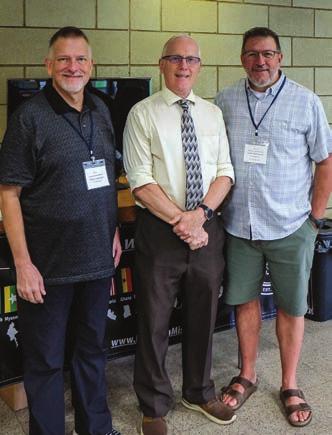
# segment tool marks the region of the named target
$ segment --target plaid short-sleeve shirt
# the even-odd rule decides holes
[[[281,86],[285,76],[282,73],[280,79],[262,95],[255,94],[250,87],[247,79],[242,79],[234,85],[221,91],[216,98],[216,103],[222,110],[229,140],[231,157],[235,172],[236,184],[233,188],[228,203],[224,206],[223,215],[226,231],[238,237],[256,240],[273,240],[283,238],[296,231],[306,219],[311,209],[310,201],[313,179],[313,162],[319,162],[327,158],[332,151],[332,135],[321,102],[314,93],[291,80],[286,80],[283,88],[264,118],[258,129],[258,137],[268,143],[267,159],[266,164],[244,162],[244,145],[253,143],[255,136],[255,128],[250,117],[246,95],[247,90],[250,107],[256,124],[260,121]]]

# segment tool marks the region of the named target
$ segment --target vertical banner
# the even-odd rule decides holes
[[[121,224],[120,232],[123,254],[110,288],[110,296],[107,320],[106,347],[110,358],[133,353],[135,349],[136,337],[135,293],[133,272],[135,250],[134,241],[135,224],[131,223]],[[22,373],[22,363],[19,342],[19,335],[16,288],[13,284],[13,276],[9,259],[8,244],[4,237],[0,238],[0,366],[0,386],[20,380]],[[219,296],[216,331],[228,329],[235,325],[234,307],[225,305],[222,298],[223,288],[221,287]],[[175,304],[170,323],[169,334],[170,344],[181,341],[182,329],[182,303],[180,294]],[[276,312],[274,304],[272,291],[267,268],[261,295],[262,313],[263,318],[273,318]],[[3,255],[7,248],[7,258]]]
[[[22,375],[22,364],[21,353],[19,345],[19,334],[17,308],[17,304],[16,287],[13,285],[6,285],[4,286],[0,286],[0,365],[0,385],[14,382],[20,379]]]
[[[117,269],[111,285],[109,307],[107,316],[108,318],[106,338],[108,353],[109,357],[118,356],[134,352],[136,341],[135,295],[133,284],[134,244],[134,236],[135,224],[120,224],[120,235],[123,252],[120,263]]]
[[[17,307],[17,301],[16,288],[14,284],[13,263],[9,245],[4,233],[0,233],[0,385],[3,385],[20,380],[22,375],[22,364],[21,353],[19,345],[19,333]]]

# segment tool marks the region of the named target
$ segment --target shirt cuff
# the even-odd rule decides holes
[[[234,171],[232,165],[220,165],[222,166],[218,166],[217,173],[216,177],[225,176],[226,176],[230,178],[232,182],[232,186],[235,182],[235,178]]]
[[[134,168],[127,171],[127,178],[132,192],[135,189],[147,184],[157,184],[156,180],[153,177],[150,172],[146,172],[146,168]]]

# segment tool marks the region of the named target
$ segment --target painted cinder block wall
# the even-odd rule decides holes
[[[151,76],[153,80],[153,92],[161,88],[161,79],[157,66],[162,45],[172,34],[186,32],[192,35],[200,44],[202,51],[203,68],[195,90],[200,96],[212,100],[218,90],[243,76],[239,58],[242,33],[252,26],[268,26],[279,33],[284,54],[284,70],[288,76],[316,92],[322,99],[329,121],[332,126],[332,0],[229,0],[225,1],[209,0],[0,0],[0,142],[6,126],[6,79],[22,77],[45,77],[43,62],[46,53],[48,40],[57,28],[67,25],[75,25],[85,30],[91,41],[96,65],[94,73],[96,77],[115,76]]]

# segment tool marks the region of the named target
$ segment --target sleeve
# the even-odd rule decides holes
[[[131,190],[147,184],[157,184],[156,180],[153,177],[153,160],[151,152],[151,138],[148,129],[148,120],[143,110],[136,106],[129,112],[124,131],[123,140],[124,164]]]
[[[232,179],[232,184],[234,184],[235,180],[234,170],[231,161],[229,149],[229,144],[226,132],[225,124],[223,118],[221,110],[218,110],[219,123],[220,127],[219,132],[219,151],[217,167],[217,177],[223,176],[227,176]]]
[[[36,159],[34,143],[34,137],[32,124],[28,119],[29,117],[27,112],[19,109],[11,117],[9,123],[0,151],[0,184],[15,185],[25,187],[31,185],[35,177],[36,169]]]
[[[321,101],[317,95],[313,94],[312,104],[310,116],[311,116],[310,125],[306,135],[307,142],[309,149],[309,154],[311,159],[317,163],[328,158],[329,154],[332,153],[332,133],[326,117],[326,115]]]

